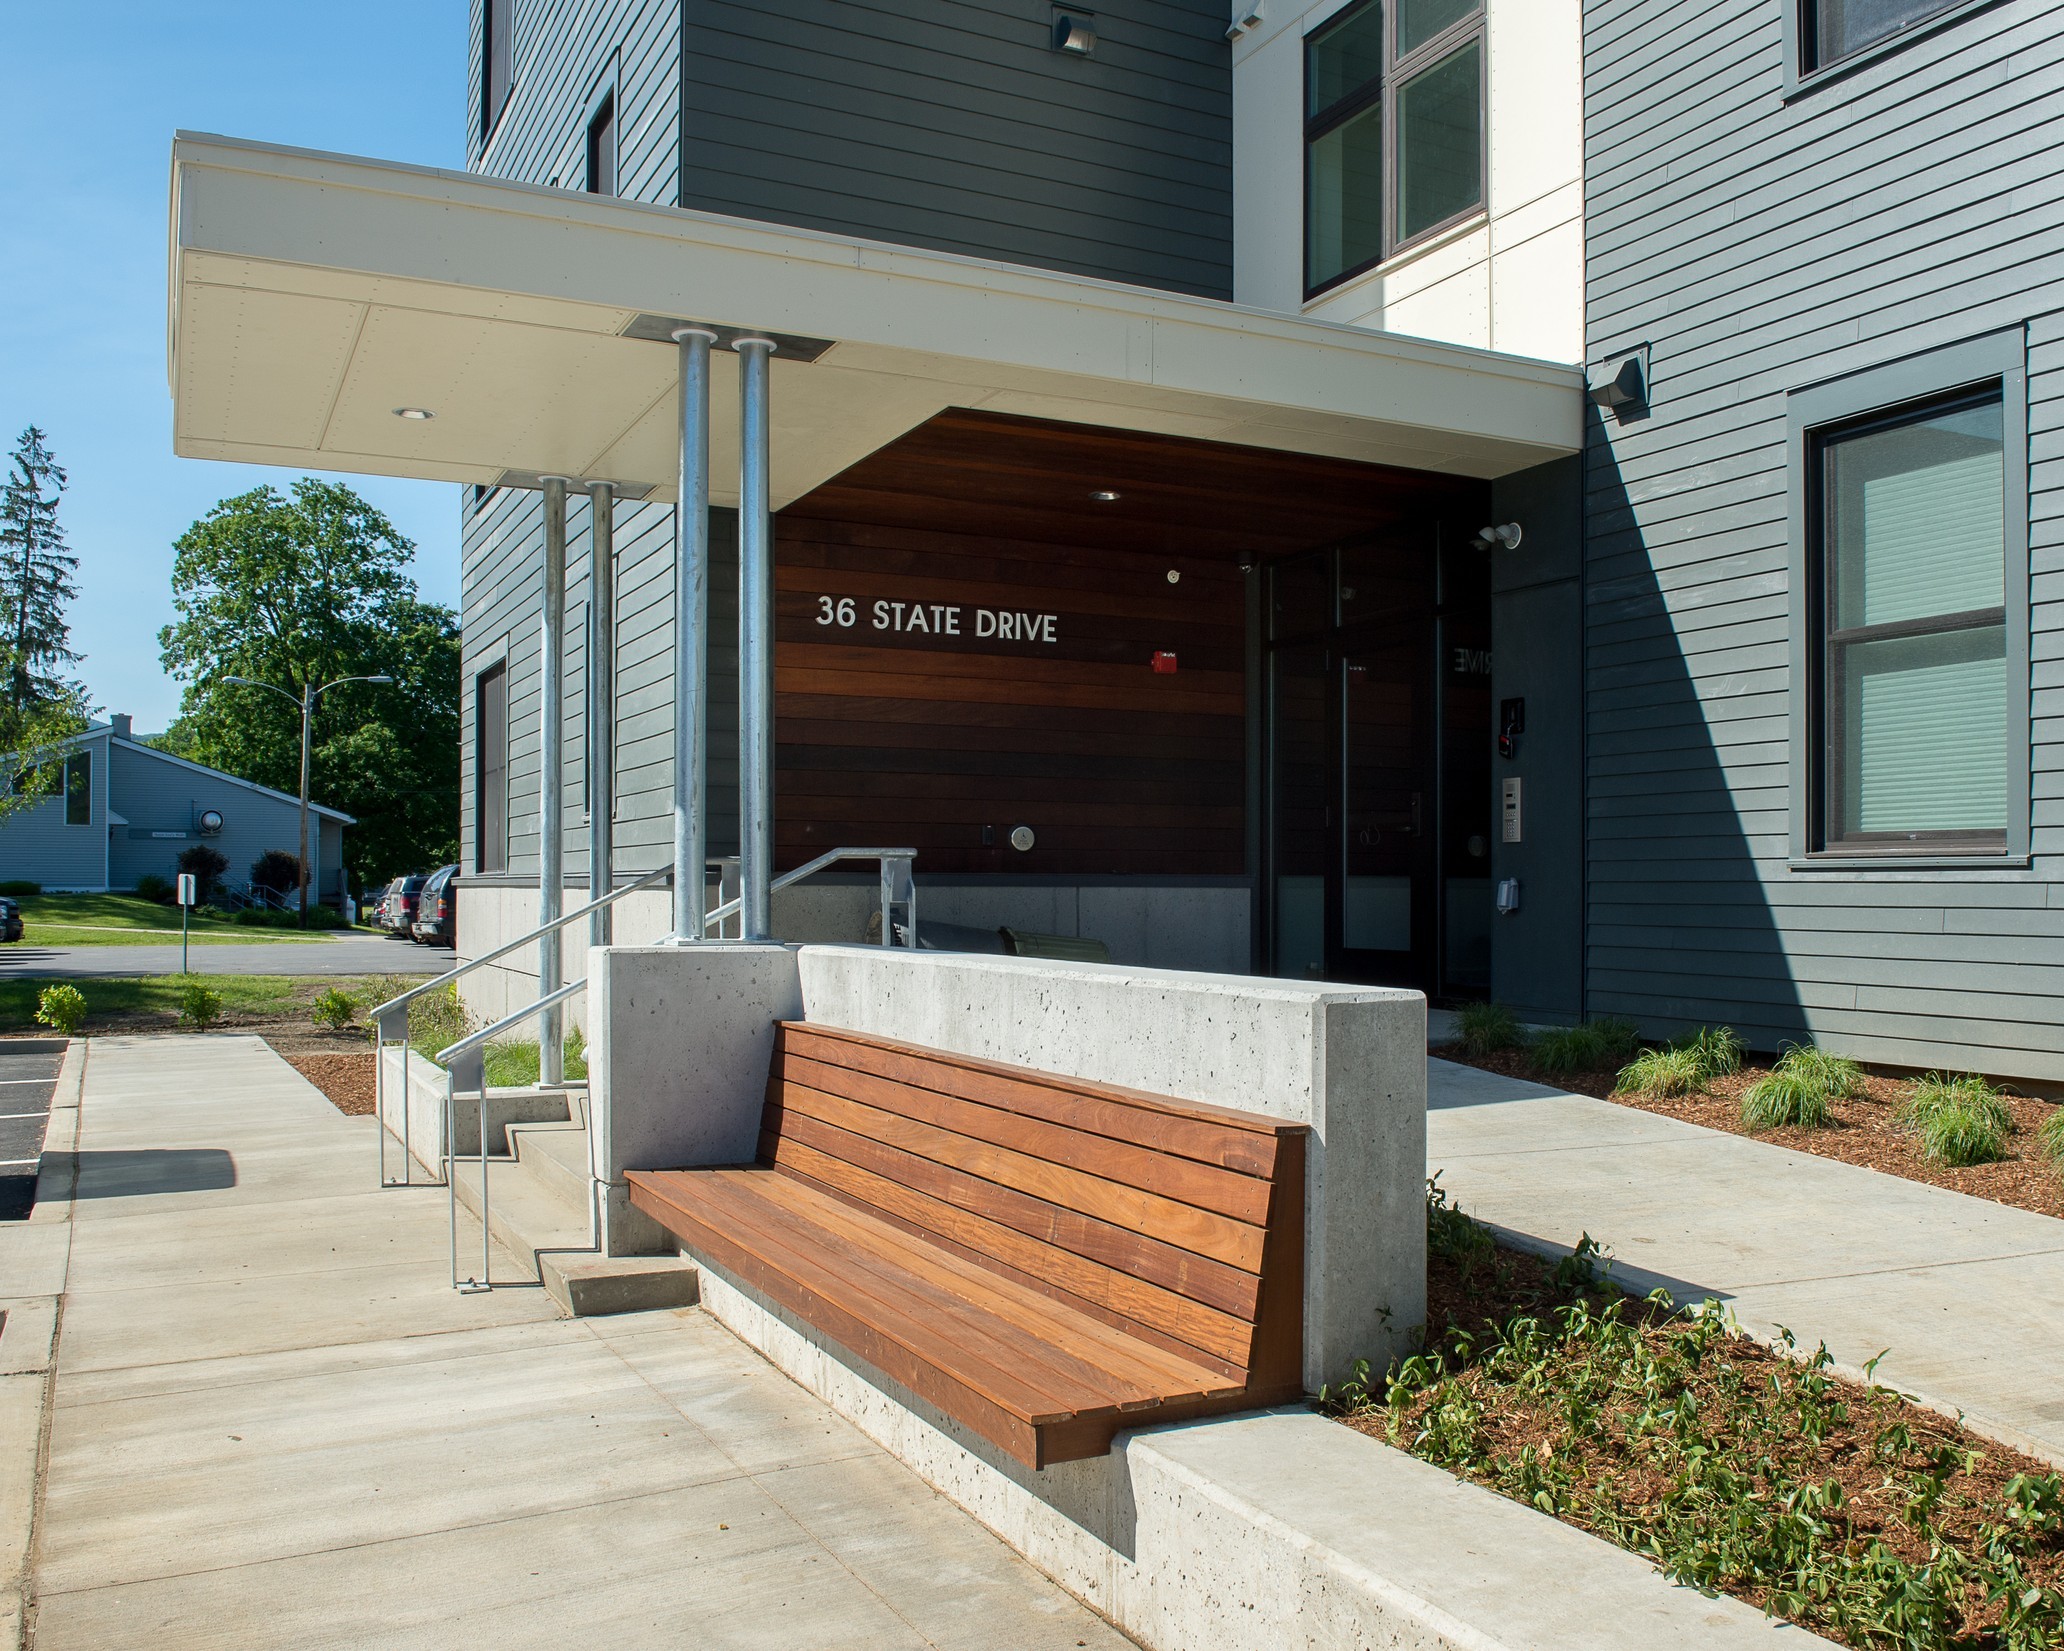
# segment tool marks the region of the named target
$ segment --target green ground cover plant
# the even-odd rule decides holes
[[[1479,1058],[1498,1051],[1521,1047],[1527,1042],[1525,1033],[1510,1009],[1505,1005],[1493,1002],[1463,1004],[1457,1011],[1458,1042],[1469,1055]]]
[[[495,1087],[526,1087],[537,1083],[540,1076],[540,1047],[537,1040],[490,1042],[485,1051],[486,1082]],[[565,1035],[562,1054],[564,1077],[581,1081],[588,1076],[584,1036],[576,1026]]]
[[[1966,1166],[1996,1161],[2004,1156],[2013,1118],[1999,1091],[1978,1076],[1931,1073],[1919,1080],[1899,1112],[1899,1122],[1914,1134],[1928,1158],[1947,1165]]]
[[[1377,1381],[1362,1364],[1354,1380],[1321,1401],[1351,1426],[1647,1557],[1677,1582],[1734,1595],[1852,1647],[1928,1651],[2032,1651],[2064,1645],[2064,1477],[1885,1390],[1837,1378],[1825,1347],[1806,1357],[1786,1336],[1777,1350],[1744,1338],[1715,1302],[1686,1313],[1660,1291],[1641,1302],[1615,1292],[1586,1257],[1572,1257],[1551,1275],[1548,1263],[1467,1235],[1472,1219],[1439,1196],[1429,1201],[1430,1296],[1444,1300],[1449,1328]],[[1477,1280],[1464,1301],[1528,1300],[1520,1275],[1532,1274],[1532,1305],[1493,1317],[1455,1310],[1458,1257]]]
[[[1635,1053],[1638,1046],[1638,1032],[1631,1022],[1615,1018],[1605,1018],[1537,1034],[1529,1049],[1537,1069],[1548,1076],[1567,1076],[1619,1065]]]
[[[1807,1045],[1788,1046],[1773,1069],[1743,1091],[1740,1110],[1744,1123],[1756,1131],[1788,1126],[1822,1128],[1831,1120],[1833,1101],[1854,1097],[1863,1087],[1862,1070],[1857,1063]]]

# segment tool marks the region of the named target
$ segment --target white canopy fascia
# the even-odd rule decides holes
[[[662,324],[676,319],[829,342],[816,360],[774,359],[771,502],[778,509],[946,407],[968,407],[1487,478],[1579,450],[1584,401],[1580,369],[1017,266],[443,171],[203,136],[180,135],[172,155],[168,338],[176,452],[183,456],[483,484],[543,473],[616,481],[629,494],[672,499],[677,468],[676,358]],[[721,350],[715,357],[712,499],[736,502],[736,357]]]

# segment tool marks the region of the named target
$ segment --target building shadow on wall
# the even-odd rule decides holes
[[[1648,527],[1683,490],[1623,479],[1614,444],[1639,452],[1641,415],[1623,422],[1590,407],[1585,476],[1586,1008],[1590,1016],[1625,1015],[1653,1037],[1708,1023],[1732,1025],[1753,1049],[1769,1050],[1806,1034],[1807,1009],[1771,898],[1768,879],[1784,879],[1789,849],[1789,653],[1784,576],[1770,577],[1768,552],[1743,551],[1704,569],[1671,570],[1677,542]]]

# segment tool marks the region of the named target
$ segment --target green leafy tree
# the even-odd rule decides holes
[[[273,693],[220,681],[231,674],[274,685],[293,696],[343,677],[386,674],[394,684],[348,683],[316,701],[311,762],[311,799],[355,815],[359,824],[346,835],[345,861],[356,887],[456,858],[459,778],[459,640],[456,614],[421,599],[407,569],[414,547],[381,512],[343,485],[303,477],[284,494],[269,485],[223,501],[177,540],[172,594],[177,620],[159,633],[164,667],[186,685],[180,715],[160,743],[170,751],[289,793],[299,789],[300,727],[296,710]]]
[[[65,606],[77,596],[76,559],[68,549],[57,509],[67,478],[50,453],[41,430],[31,425],[19,439],[0,498],[0,821],[54,794],[63,777],[61,759],[66,742],[85,727],[90,709],[84,687],[62,673],[79,658],[71,648]]]

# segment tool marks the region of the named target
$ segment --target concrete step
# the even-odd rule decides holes
[[[505,1133],[510,1153],[534,1175],[540,1186],[555,1193],[585,1221],[590,1195],[589,1135],[584,1123],[572,1120],[556,1123],[523,1123],[509,1126]]]
[[[590,1250],[587,1213],[564,1198],[558,1184],[539,1175],[536,1153],[527,1161],[490,1158],[488,1177],[488,1224],[490,1236],[526,1268],[526,1280],[539,1282],[569,1316],[593,1316],[687,1306],[697,1302],[699,1278],[694,1265],[678,1255],[607,1257]],[[461,1274],[477,1267],[481,1168],[477,1159],[456,1162],[454,1180],[459,1203],[473,1218],[461,1223],[458,1242]]]

